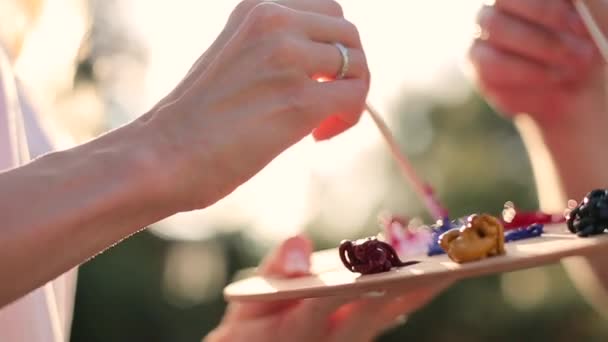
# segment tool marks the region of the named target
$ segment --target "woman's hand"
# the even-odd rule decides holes
[[[162,189],[173,201],[179,211],[205,207],[225,196],[256,173],[283,151],[313,131],[317,139],[326,139],[354,125],[362,112],[369,85],[369,73],[357,29],[342,17],[341,7],[331,0],[286,0],[273,2],[246,1],[235,10],[223,32],[211,48],[194,66],[180,85],[140,121],[154,138],[163,156],[174,166],[161,182]],[[350,68],[344,80],[332,80],[342,67],[342,57],[334,42],[340,42],[350,49]],[[317,82],[319,77],[330,78],[328,82]]]
[[[479,13],[478,20],[480,35],[474,42],[470,50],[470,58],[476,73],[478,83],[481,90],[491,103],[506,114],[526,113],[534,117],[538,122],[560,119],[566,115],[579,115],[583,107],[587,113],[590,102],[605,109],[605,72],[604,64],[573,5],[570,0],[496,0],[493,5],[484,6]]]
[[[267,303],[230,303],[222,323],[204,341],[209,342],[229,341],[234,342],[245,341],[249,342],[262,341],[269,342],[274,341],[307,342],[346,341],[359,342],[370,341],[376,336],[402,322],[405,316],[426,304],[438,293],[450,284],[434,284],[415,292],[387,294],[383,297],[361,299],[336,297]],[[312,248],[310,241],[302,237],[296,237],[287,240],[273,253],[266,260],[260,268],[261,274],[284,277],[295,277],[307,274],[309,270],[309,260]]]
[[[470,57],[477,74],[477,81],[482,92],[496,108],[508,114],[526,113],[516,118],[515,123],[522,136],[532,163],[541,208],[551,212],[560,212],[569,198],[579,200],[592,189],[608,187],[608,159],[604,157],[608,139],[608,105],[605,63],[596,48],[570,0],[496,0],[493,6],[485,6],[479,13],[480,36],[470,48]],[[606,255],[598,255],[591,258],[570,259],[564,263],[571,279],[593,306],[604,312],[608,301],[608,276],[605,265]],[[585,1],[601,26],[607,27],[608,9],[602,1]],[[597,285],[602,283],[604,291]]]
[[[284,150],[314,130],[317,138],[327,138],[356,123],[362,111],[369,84],[369,73],[356,28],[344,19],[337,3],[330,0],[285,0],[265,2],[247,0],[235,10],[222,34],[207,52],[192,68],[176,89],[139,119],[79,146],[39,157],[30,163],[8,171],[0,170],[0,214],[3,226],[0,230],[0,277],[12,280],[0,285],[0,307],[44,284],[145,227],[178,212],[205,207],[220,199],[252,176]],[[350,68],[344,80],[332,80],[342,67],[342,57],[334,42],[340,42],[350,48]],[[316,77],[329,78],[329,82],[317,83]],[[23,208],[28,208],[29,215],[23,215]]]

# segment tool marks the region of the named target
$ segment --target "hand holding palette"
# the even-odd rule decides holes
[[[511,271],[550,264],[571,256],[583,256],[602,251],[608,251],[608,237],[603,234],[608,227],[608,190],[594,190],[577,206],[573,208],[565,215],[555,215],[538,212],[528,213],[516,212],[512,204],[505,207],[502,220],[481,215],[484,222],[474,222],[476,217],[451,221],[447,216],[447,212],[434,195],[432,188],[416,175],[406,156],[400,153],[397,144],[379,115],[368,105],[368,111],[388,144],[395,160],[403,173],[437,222],[429,227],[408,227],[407,219],[388,220],[389,224],[385,227],[386,243],[376,239],[345,243],[339,248],[315,253],[312,258],[312,273],[307,277],[284,279],[253,277],[236,282],[225,288],[224,295],[231,300],[244,300],[263,301],[331,296],[362,296],[368,294],[381,294],[387,291],[401,291],[415,290],[434,282],[447,281]],[[608,41],[591,14],[584,0],[575,0],[574,3],[604,57],[608,62]],[[407,257],[411,262],[401,263],[399,256]]]

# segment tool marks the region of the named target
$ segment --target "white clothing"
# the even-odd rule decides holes
[[[76,268],[30,293],[24,297],[0,309],[0,342],[67,342],[69,338],[76,285]],[[51,144],[43,132],[35,114],[18,89],[17,83],[4,50],[0,46],[0,171],[16,167],[27,162],[31,156],[33,158],[52,150]],[[23,208],[23,214],[27,216],[27,208]],[[1,281],[10,281],[8,278]]]

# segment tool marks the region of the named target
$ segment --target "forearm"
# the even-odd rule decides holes
[[[0,267],[0,306],[6,304],[84,261],[138,230],[172,213],[170,207],[160,201],[151,176],[156,157],[149,152],[154,149],[137,147],[149,143],[144,138],[139,125],[133,124],[110,133],[98,139],[70,150],[46,155],[22,167],[0,174]]]

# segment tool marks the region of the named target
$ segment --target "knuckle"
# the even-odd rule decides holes
[[[286,27],[291,23],[292,19],[291,11],[285,7],[271,2],[262,2],[254,7],[251,11],[250,15],[256,28],[263,31],[270,30],[281,29]]]
[[[242,19],[246,17],[252,9],[263,2],[263,0],[242,0],[235,8],[232,13],[232,17],[235,18]]]
[[[351,41],[353,46],[356,47],[360,47],[361,45],[360,40],[361,42],[359,31],[355,24],[347,20],[344,20],[345,30],[349,36],[350,41]]]
[[[488,6],[484,6],[479,12],[477,17],[477,21],[479,26],[482,30],[484,34],[490,34],[491,32],[495,32],[495,30],[503,28],[502,21],[502,16],[499,11],[492,7]]]
[[[471,46],[469,50],[469,58],[473,65],[478,69],[482,69],[492,60],[491,53],[488,47],[485,43],[480,40],[475,40]]]
[[[329,0],[331,1],[328,1],[328,6],[329,14],[338,17],[344,17],[344,12],[342,6],[337,2],[333,0]]]

